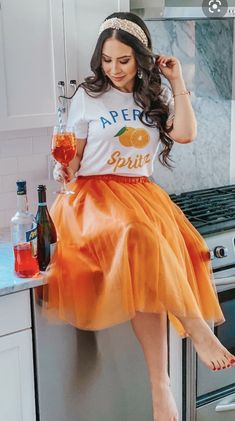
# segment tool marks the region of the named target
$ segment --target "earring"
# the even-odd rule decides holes
[[[138,78],[141,79],[143,78],[143,74],[141,69],[138,68],[137,73]]]

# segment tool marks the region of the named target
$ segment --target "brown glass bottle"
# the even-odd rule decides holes
[[[38,208],[36,216],[37,228],[37,258],[40,270],[45,271],[50,261],[56,245],[57,240],[57,236],[55,227],[51,217],[48,210],[46,200],[46,185],[39,185],[37,191],[38,189]]]

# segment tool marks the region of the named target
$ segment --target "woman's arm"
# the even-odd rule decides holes
[[[63,166],[59,163],[57,162],[54,168],[53,172],[53,176],[56,181],[61,182],[64,180],[67,182],[71,181],[74,177],[76,172],[78,171],[80,167],[80,163],[82,159],[87,140],[88,139],[77,139],[77,152],[75,157],[70,163],[68,168]]]
[[[159,67],[161,72],[168,80],[171,86],[173,92],[174,98],[175,114],[174,119],[172,119],[167,123],[167,127],[170,127],[172,123],[174,128],[169,132],[169,136],[175,141],[181,143],[188,143],[194,140],[197,134],[197,126],[195,114],[191,104],[190,95],[186,93],[187,94],[181,94],[184,92],[188,92],[183,78],[182,73],[181,65],[179,61],[176,57],[162,56],[163,55],[157,57],[156,63]]]
[[[173,122],[173,129],[169,133],[170,137],[177,142],[182,143],[188,143],[194,140],[197,134],[197,124],[195,114],[191,104],[190,95],[188,94],[180,94],[183,92],[188,92],[183,79],[180,78],[170,82],[173,93],[177,95],[174,98],[175,115],[173,120],[169,121],[168,128]]]

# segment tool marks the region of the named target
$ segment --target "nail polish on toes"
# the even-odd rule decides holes
[[[235,359],[231,359],[230,362],[232,364],[234,364],[235,363]]]
[[[227,368],[230,368],[232,366],[229,364],[228,363]]]

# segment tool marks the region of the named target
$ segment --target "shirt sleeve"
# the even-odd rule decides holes
[[[167,121],[173,119],[175,115],[174,106],[174,100],[173,95],[171,90],[168,86],[164,85],[161,94],[161,96],[165,104],[167,104],[169,108],[169,114],[167,120]]]
[[[83,88],[79,88],[72,100],[69,110],[68,118],[67,123],[67,127],[69,127],[73,126],[77,138],[84,139],[86,139],[88,134],[88,122],[85,117],[85,92]]]

